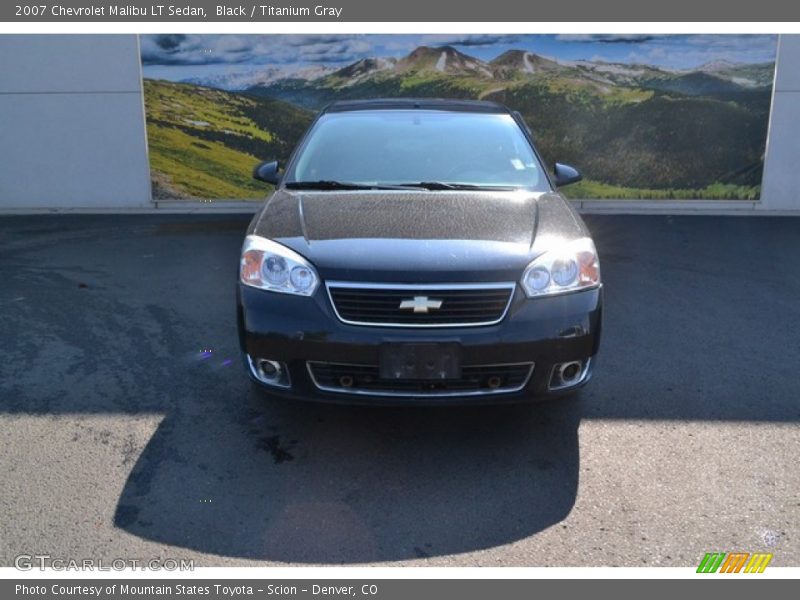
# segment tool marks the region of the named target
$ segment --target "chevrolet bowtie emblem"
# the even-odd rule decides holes
[[[404,300],[400,302],[399,309],[402,310],[413,310],[414,313],[419,314],[426,314],[433,310],[439,309],[442,305],[443,301],[441,300],[431,299],[425,296],[416,296],[412,299]]]

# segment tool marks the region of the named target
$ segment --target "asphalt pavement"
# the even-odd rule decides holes
[[[800,566],[800,260],[800,219],[769,217],[659,216],[587,216],[601,257],[605,289],[604,336],[593,382],[575,399],[535,405],[470,408],[416,408],[348,407],[275,400],[252,388],[240,361],[235,324],[235,285],[238,255],[248,215],[45,215],[0,217],[0,566],[11,566],[16,555],[37,553],[66,558],[193,558],[196,565],[325,564],[577,566],[695,566],[708,551],[773,552],[773,566]]]

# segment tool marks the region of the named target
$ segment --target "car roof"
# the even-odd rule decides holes
[[[382,99],[350,100],[333,102],[323,109],[322,113],[370,110],[408,110],[413,109],[491,113],[509,113],[510,111],[507,107],[497,102],[472,100],[430,98],[386,98]]]

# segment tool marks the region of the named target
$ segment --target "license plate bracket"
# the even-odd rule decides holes
[[[397,380],[438,380],[459,379],[461,374],[460,347],[459,343],[385,343],[380,346],[379,355],[380,378],[384,379]]]

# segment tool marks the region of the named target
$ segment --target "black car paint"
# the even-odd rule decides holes
[[[323,287],[313,297],[293,297],[240,286],[238,321],[240,331],[247,332],[241,337],[242,351],[254,356],[267,356],[288,362],[292,381],[292,390],[269,389],[273,394],[319,401],[373,404],[405,404],[494,403],[526,401],[561,395],[547,390],[552,365],[558,362],[594,356],[598,350],[602,318],[602,288],[531,301],[518,289],[504,321],[494,326],[456,328],[444,330],[380,328],[347,325],[338,321]],[[465,398],[418,398],[362,397],[318,391],[311,382],[305,367],[305,361],[346,362],[356,364],[377,364],[380,345],[384,342],[455,342],[461,346],[463,364],[503,364],[528,360],[535,363],[533,378],[521,393]]]
[[[314,265],[323,282],[311,297],[299,297],[251,288],[239,283],[237,291],[237,319],[242,352],[287,362],[293,386],[289,389],[268,388],[275,395],[329,402],[409,404],[486,403],[514,402],[563,395],[547,389],[553,365],[561,361],[592,358],[598,351],[602,322],[602,287],[549,297],[528,298],[517,284],[506,318],[497,325],[446,329],[390,328],[342,324],[333,309],[325,287],[325,281],[422,284],[431,283],[518,282],[526,266],[558,240],[565,241],[591,236],[581,218],[555,187],[549,173],[550,192],[508,191],[417,191],[391,190],[325,191],[290,190],[280,184],[253,218],[246,233],[277,241],[302,255]],[[455,342],[461,346],[463,364],[493,364],[528,361],[537,363],[531,380],[522,392],[466,398],[397,398],[324,392],[315,388],[305,367],[306,361],[320,361],[377,364],[380,345],[385,342]],[[443,110],[469,110],[472,104],[490,104],[486,110],[506,110],[490,103],[461,103],[454,107],[444,101]],[[511,113],[538,155],[529,130],[518,114]],[[289,162],[290,166],[306,139],[302,140]],[[356,104],[336,110],[359,109]],[[375,109],[375,102],[363,106]]]
[[[588,232],[580,219],[558,193],[427,191],[412,192],[398,191],[314,192],[278,189],[256,216],[248,229],[248,233],[271,239],[293,249],[313,263],[323,280],[335,280],[404,283],[428,283],[516,281],[530,261],[543,252],[548,238],[570,239],[587,236]]]

